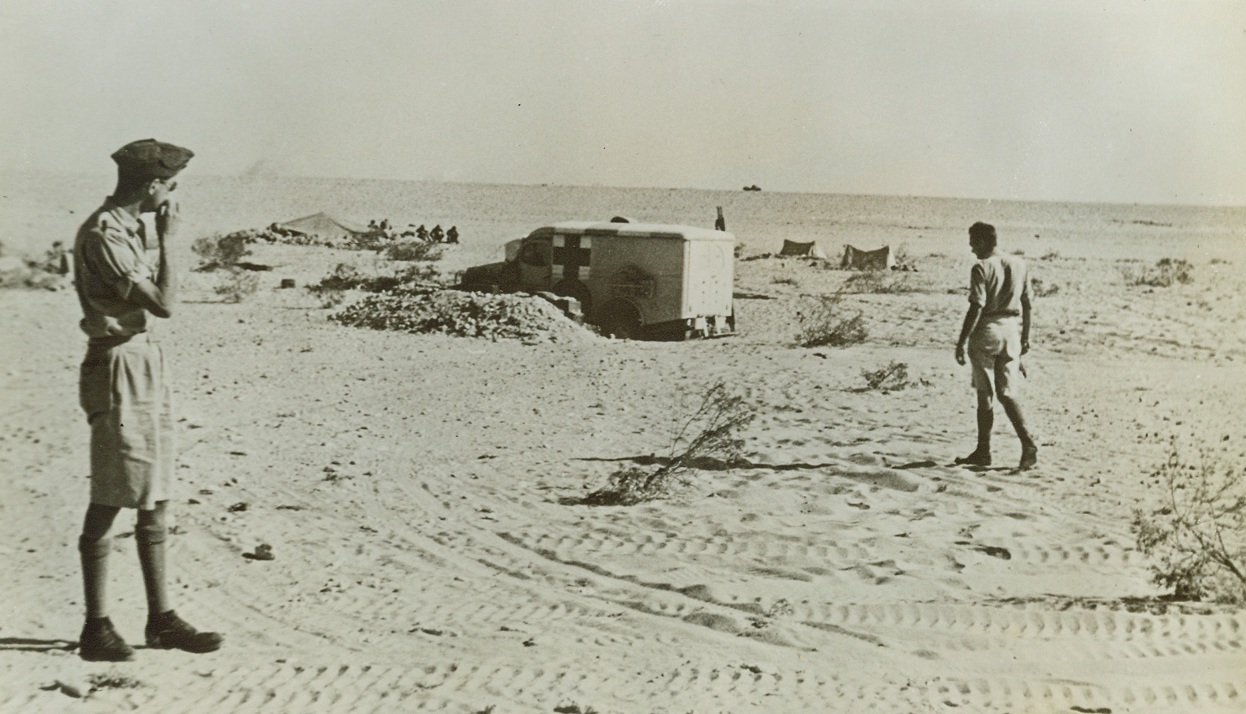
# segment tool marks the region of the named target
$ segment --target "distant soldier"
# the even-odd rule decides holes
[[[53,272],[60,275],[67,275],[70,271],[70,264],[69,253],[64,246],[63,241],[54,241],[45,263],[45,269],[49,272]]]
[[[432,242],[437,243],[441,243],[444,237],[444,233],[442,229],[438,223],[432,230],[430,236]]]
[[[717,217],[715,221],[715,230],[720,231],[726,231],[726,225],[722,207],[720,205],[717,209]]]
[[[459,241],[459,235],[456,226],[452,225],[446,234],[446,243],[457,244]]]
[[[430,241],[429,240],[429,233],[423,224],[420,224],[416,230],[416,234],[419,240],[426,242]]]
[[[151,337],[152,317],[171,317],[175,287],[167,242],[177,233],[181,218],[172,194],[178,183],[173,179],[194,155],[187,149],[150,139],[130,143],[112,155],[119,168],[115,193],[80,226],[74,246],[75,284],[83,315],[80,325],[89,341],[80,371],[79,398],[90,426],[90,500],[79,541],[87,618],[79,642],[79,655],[87,661],[129,661],[135,654],[113,627],[107,612],[106,588],[112,525],[121,508],[138,509],[134,536],[143,577],[148,608],[145,636],[148,647],[201,653],[217,650],[223,642],[220,634],[198,631],[175,614],[166,589],[166,512],[174,469],[174,430],[165,353]],[[158,244],[157,265],[148,262],[144,213],[154,213]]]
[[[966,347],[972,368],[972,382],[977,395],[977,447],[970,455],[955,459],[958,464],[989,466],[992,462],[990,442],[994,419],[993,398],[998,397],[1022,445],[1019,470],[1029,469],[1037,463],[1037,447],[1027,428],[1016,388],[1022,376],[1021,356],[1028,352],[1031,319],[1030,284],[1026,263],[1017,256],[1002,255],[996,252],[997,237],[995,227],[978,221],[969,228],[970,247],[978,259],[971,271],[969,305],[955,351],[957,363],[966,364]]]

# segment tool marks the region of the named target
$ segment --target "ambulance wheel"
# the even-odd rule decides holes
[[[585,316],[591,316],[591,294],[587,286],[583,282],[576,280],[563,280],[552,286],[552,292],[556,295],[574,298],[580,303],[581,314]]]
[[[639,337],[640,329],[640,315],[636,308],[628,303],[616,302],[605,306],[601,327],[603,334],[616,339],[635,339]]]

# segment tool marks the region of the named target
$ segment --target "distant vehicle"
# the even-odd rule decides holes
[[[758,185],[754,184],[752,185],[743,187],[743,191],[758,192],[762,190]]]
[[[576,299],[585,321],[598,326],[605,335],[626,339],[682,339],[727,335],[736,331],[733,304],[735,239],[732,233],[704,228],[664,224],[573,221],[544,226],[507,245],[506,261],[470,268],[464,273],[460,287],[471,290],[545,292]]]

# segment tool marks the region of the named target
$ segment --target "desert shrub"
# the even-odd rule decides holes
[[[91,686],[92,691],[106,690],[111,689],[136,689],[146,686],[144,682],[128,676],[113,672],[97,672],[89,675],[87,680]]]
[[[1232,455],[1202,447],[1184,453],[1174,440],[1166,460],[1152,475],[1150,487],[1158,493],[1159,505],[1151,510],[1135,509],[1132,526],[1140,550],[1155,559],[1151,568],[1154,583],[1171,589],[1176,598],[1186,600],[1211,600],[1240,604],[1246,603],[1246,466],[1241,455]]]
[[[668,450],[668,456],[655,466],[626,468],[612,473],[605,487],[592,492],[579,502],[588,505],[632,505],[669,496],[687,484],[692,470],[705,461],[732,464],[742,461],[743,441],[738,434],[754,420],[755,412],[742,396],[731,392],[723,381],[719,380],[706,389],[700,396],[696,407],[678,419]]]
[[[1168,287],[1176,283],[1186,284],[1192,282],[1193,265],[1188,261],[1183,259],[1162,258],[1153,267],[1136,268],[1131,265],[1123,266],[1121,270],[1128,285],[1139,285],[1157,287]]]
[[[355,288],[365,280],[364,276],[355,265],[347,263],[339,263],[330,274],[321,279],[319,283],[307,286],[308,290],[314,293],[319,293],[327,291],[340,291]]]
[[[803,347],[819,347],[823,346],[840,347],[861,343],[866,339],[867,335],[863,314],[859,311],[853,315],[845,315],[845,310],[841,309],[842,299],[838,293],[832,296],[822,296],[817,304],[800,315],[801,327],[796,339],[797,345]]]
[[[222,277],[214,288],[214,292],[223,298],[224,302],[239,303],[257,292],[259,287],[259,278],[257,274],[234,267],[230,267],[226,275]]]
[[[387,248],[394,243],[394,239],[391,235],[379,230],[365,233],[355,234],[347,236],[343,248],[358,250],[368,250],[379,251]]]
[[[795,277],[788,276],[779,276],[772,279],[773,284],[779,284],[795,286],[799,284]]]
[[[852,274],[845,282],[845,289],[853,293],[882,294],[895,294],[913,292],[914,288],[908,275],[902,272],[898,273],[883,271],[866,271]]]
[[[320,298],[322,308],[336,308],[344,301],[347,290],[357,289],[369,279],[361,273],[357,267],[348,263],[338,263],[333,272],[323,278],[316,284],[308,285],[306,289],[312,294]]]
[[[886,366],[876,370],[862,370],[862,375],[866,381],[867,389],[886,392],[902,390],[914,384],[909,378],[908,367],[906,363],[892,361]]]
[[[383,249],[384,256],[389,260],[402,261],[434,261],[442,258],[442,248],[438,245],[421,241],[397,241],[386,245]]]
[[[247,232],[236,232],[224,235],[218,234],[198,238],[192,244],[192,250],[199,257],[200,263],[198,270],[205,271],[221,268],[228,268],[237,264],[241,258],[251,254],[248,244],[250,241]]]
[[[1052,260],[1057,259],[1061,257],[1057,250],[1051,250],[1041,256],[1041,260]]]
[[[1055,283],[1047,284],[1041,279],[1035,278],[1031,280],[1031,288],[1032,292],[1035,297],[1046,297],[1054,295],[1058,293],[1060,289],[1059,285]]]
[[[346,293],[342,290],[326,290],[314,293],[320,298],[320,306],[325,309],[333,309],[338,307],[345,301]]]
[[[421,284],[426,285],[431,283],[440,284],[448,282],[435,267],[429,264],[412,265],[398,273],[398,277],[403,284]],[[454,276],[450,276],[450,284],[454,284],[453,281],[458,279]]]

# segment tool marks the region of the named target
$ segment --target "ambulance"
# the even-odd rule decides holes
[[[544,292],[576,300],[585,321],[597,326],[605,335],[625,339],[661,339],[672,340],[729,335],[735,332],[733,301],[735,237],[729,232],[678,225],[613,221],[604,222],[574,221],[542,226],[507,247],[507,261],[467,269],[462,278],[463,289]]]

